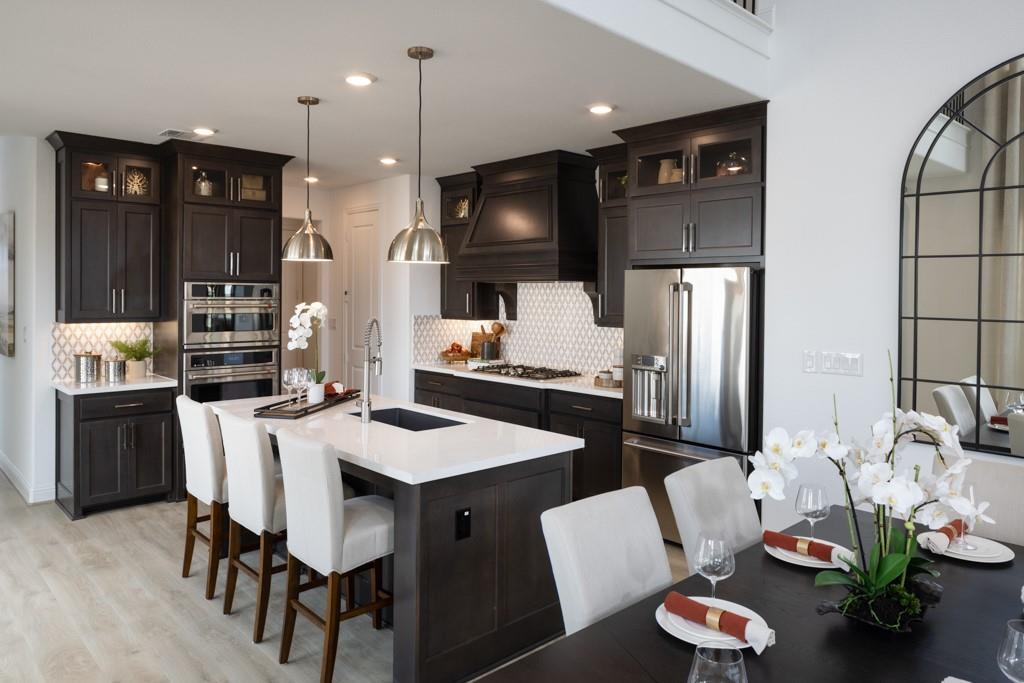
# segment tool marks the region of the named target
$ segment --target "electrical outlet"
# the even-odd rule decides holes
[[[804,350],[803,355],[802,368],[804,373],[818,373],[818,356],[817,352],[809,350]]]
[[[821,373],[830,374],[852,376],[863,376],[863,367],[862,354],[858,353],[832,352],[822,352]]]

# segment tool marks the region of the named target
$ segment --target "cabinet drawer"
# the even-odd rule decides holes
[[[549,395],[549,407],[550,411],[610,422],[620,423],[622,415],[622,404],[621,400],[593,396],[585,394],[555,391],[551,391]]]
[[[456,395],[460,393],[461,387],[460,378],[450,375],[420,371],[416,371],[415,376],[415,389]]]
[[[536,429],[541,428],[541,414],[536,412],[467,399],[463,400],[462,411],[468,414]]]
[[[155,391],[129,391],[79,399],[79,419],[84,420],[103,418],[111,418],[149,413],[164,412],[172,412],[172,392],[168,390],[157,390]]]
[[[461,383],[461,392],[464,398],[477,400],[539,412],[544,411],[544,390],[507,384],[503,382],[496,382],[485,380],[467,380]]]

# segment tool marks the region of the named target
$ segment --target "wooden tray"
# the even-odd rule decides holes
[[[457,354],[456,354],[443,351],[439,354],[441,359],[449,363],[465,362],[472,357],[471,353],[467,351]]]
[[[296,419],[314,414],[321,411],[347,402],[359,396],[361,391],[354,389],[345,391],[344,393],[326,397],[323,402],[311,405],[303,399],[290,399],[270,404],[254,410],[254,417],[284,419]]]
[[[622,380],[603,380],[598,376],[594,376],[594,385],[598,387],[609,388],[622,388],[623,385]]]

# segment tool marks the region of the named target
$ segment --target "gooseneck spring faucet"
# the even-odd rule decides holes
[[[370,368],[373,367],[374,374],[379,377],[382,373],[382,358],[381,354],[382,338],[379,321],[375,318],[371,318],[367,324],[364,337],[362,396],[358,404],[361,409],[361,422],[365,424],[370,423],[372,409],[370,393]],[[376,329],[376,354],[371,353],[371,337],[374,329]]]

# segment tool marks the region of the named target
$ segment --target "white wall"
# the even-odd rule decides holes
[[[0,212],[15,211],[16,241],[15,321],[16,325],[15,354],[13,358],[0,356],[0,468],[29,503],[52,499],[54,494],[54,391],[49,387],[51,355],[50,347],[51,329],[54,317],[54,152],[45,141],[29,137],[0,137]]]
[[[982,72],[1022,52],[1019,27],[1024,25],[1024,4],[1011,0],[964,3],[951,0],[912,0],[847,4],[815,0],[781,0],[776,7],[767,143],[766,269],[765,426],[825,429],[830,423],[833,392],[838,396],[844,434],[861,433],[889,406],[887,351],[897,352],[898,243],[901,178],[906,158],[919,132],[947,97]],[[801,373],[801,349],[861,352],[865,356],[863,378]],[[766,523],[773,526],[793,518],[791,500],[765,506]],[[805,476],[835,481],[824,462]]]

